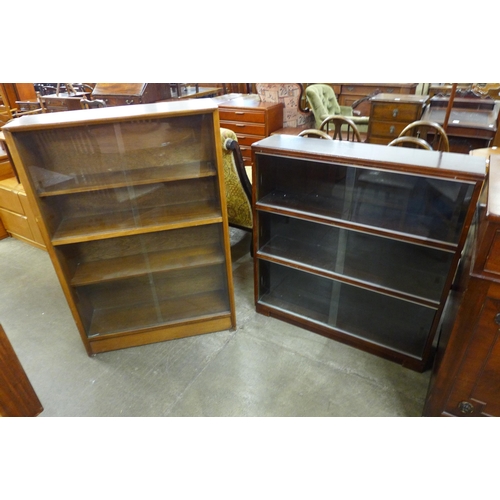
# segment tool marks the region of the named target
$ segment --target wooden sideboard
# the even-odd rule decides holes
[[[283,127],[283,103],[269,103],[261,102],[258,96],[252,95],[247,96],[228,100],[229,101],[219,103],[220,126],[232,130],[236,133],[242,154],[243,159],[246,166],[252,166],[251,145],[254,143],[268,136],[273,132]]]
[[[428,96],[409,94],[392,94],[382,93],[371,98],[371,110],[367,138],[367,142],[386,145],[393,140],[397,138],[404,128],[409,124],[416,120],[420,119],[425,105],[429,100]]]
[[[440,341],[424,410],[424,416],[500,416],[500,155],[490,156],[489,180],[487,202],[479,208],[474,229],[470,234],[467,250],[445,312]]]

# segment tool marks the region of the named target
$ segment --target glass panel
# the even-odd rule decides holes
[[[295,218],[260,212],[258,216],[261,233],[259,245],[261,253],[302,264],[317,269],[350,277],[382,287],[439,302],[453,257],[452,253],[396,240],[311,222]]]
[[[348,334],[418,358],[422,357],[424,348],[435,314],[435,310],[406,301],[397,299],[316,275],[261,260],[260,264],[259,303],[268,305],[286,311],[292,315],[305,318]]]
[[[211,225],[86,242],[55,247],[60,257],[65,258],[68,278],[78,298],[76,302],[89,336],[106,334],[155,326],[185,319],[229,312],[230,307],[224,251],[221,245],[222,237],[222,224]]]
[[[217,194],[218,186],[215,176],[197,179],[173,182],[168,182],[93,191],[46,197],[41,199],[41,208],[45,215],[54,244],[69,243],[73,239],[85,239],[108,236],[123,231],[147,228],[162,228],[181,222],[185,225],[216,217],[221,217],[220,203]]]
[[[215,175],[215,153],[211,115],[199,115],[149,120],[102,124],[18,133],[17,138],[21,155],[38,193],[42,195],[78,190],[98,189],[104,186],[117,187],[132,184],[147,184],[159,181],[180,179],[210,175]]]
[[[432,179],[406,174],[357,168],[349,166],[287,158],[258,155],[257,173],[260,179],[257,196],[258,203],[262,206],[278,207],[297,212],[316,215],[331,220],[343,220],[441,241],[453,243],[458,242],[466,213],[473,191],[473,185],[449,180]]]

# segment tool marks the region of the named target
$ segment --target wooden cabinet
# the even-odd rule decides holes
[[[0,325],[0,417],[33,417],[39,415],[43,410],[41,403],[30,382],[12,346],[3,329],[2,325]]]
[[[45,248],[45,246],[39,226],[23,187],[17,178],[13,169],[10,157],[5,144],[3,132],[0,131],[0,220],[5,231],[0,231],[0,237],[8,235],[24,241],[40,248]]]
[[[39,248],[45,249],[44,241],[35,215],[28,200],[25,190],[15,177],[11,177],[0,181],[0,217],[6,230],[11,236],[24,241]]]
[[[455,273],[485,175],[485,162],[479,158],[431,151],[408,150],[377,145],[329,141],[283,135],[274,135],[253,145],[255,300],[257,311],[289,322],[421,371],[427,367],[434,351],[433,341],[443,308]]]
[[[370,99],[371,103],[370,121],[368,127],[367,142],[388,145],[392,140],[396,139],[405,127],[412,122],[420,119],[425,105],[429,100],[428,96],[413,95],[405,94],[378,94]]]
[[[453,288],[443,321],[442,331],[424,410],[424,416],[500,416],[500,157],[491,156],[490,163],[487,205],[480,208],[475,227],[471,232],[463,270],[459,275]]]
[[[230,100],[219,104],[220,118],[222,127],[232,130],[236,133],[244,161],[246,166],[252,165],[251,144],[269,136],[273,132],[283,127],[283,103],[265,103],[252,96],[249,98],[243,97]]]
[[[170,84],[166,83],[97,83],[92,92],[92,99],[99,99],[104,101],[109,106],[115,106],[135,104],[140,104],[153,103],[171,98]]]
[[[388,94],[415,94],[418,83],[338,83],[330,85],[340,90],[336,93],[338,98],[339,104],[345,106],[351,106],[357,101],[362,98],[370,95],[376,92]],[[366,100],[355,109],[365,116],[370,116],[371,101]]]
[[[22,117],[9,123],[4,129],[7,142],[21,179],[43,224],[42,231],[53,263],[87,351],[91,354],[186,336],[235,328],[234,298],[217,107],[209,101],[189,101],[95,109]]]

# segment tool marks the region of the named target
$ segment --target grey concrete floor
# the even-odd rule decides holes
[[[40,417],[142,416],[173,417],[203,416],[208,417],[266,416],[271,417],[414,417],[421,416],[430,373],[421,374],[297,327],[256,313],[253,301],[253,264],[249,252],[249,234],[231,229],[233,268],[237,322],[237,329],[100,354],[93,357],[87,356],[47,253],[10,237],[0,241],[0,320],[44,408]]]

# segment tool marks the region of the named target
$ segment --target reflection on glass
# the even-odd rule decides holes
[[[473,190],[473,184],[440,179],[430,179],[413,175],[358,168],[342,165],[310,161],[304,169],[304,160],[275,157],[259,156],[258,171],[266,173],[260,177],[257,200],[261,206],[281,207],[299,213],[307,213],[333,220],[342,220],[450,243],[457,243]]]
[[[398,300],[388,296],[295,269],[260,260],[259,302],[287,312],[293,316],[302,317],[319,324],[417,358],[422,356],[426,340],[435,315],[436,310],[407,301]]]
[[[323,224],[318,224],[296,218],[261,212],[259,225],[262,229],[259,255],[267,255],[309,266],[314,270],[325,271],[352,278],[387,289],[401,292],[433,301],[439,302],[453,257],[452,253],[405,242]]]
[[[70,283],[78,299],[77,306],[89,337],[150,327],[210,315],[229,312],[229,300],[224,252],[221,244],[222,228],[219,223],[193,228],[186,228],[57,246],[57,252],[66,260]]]

